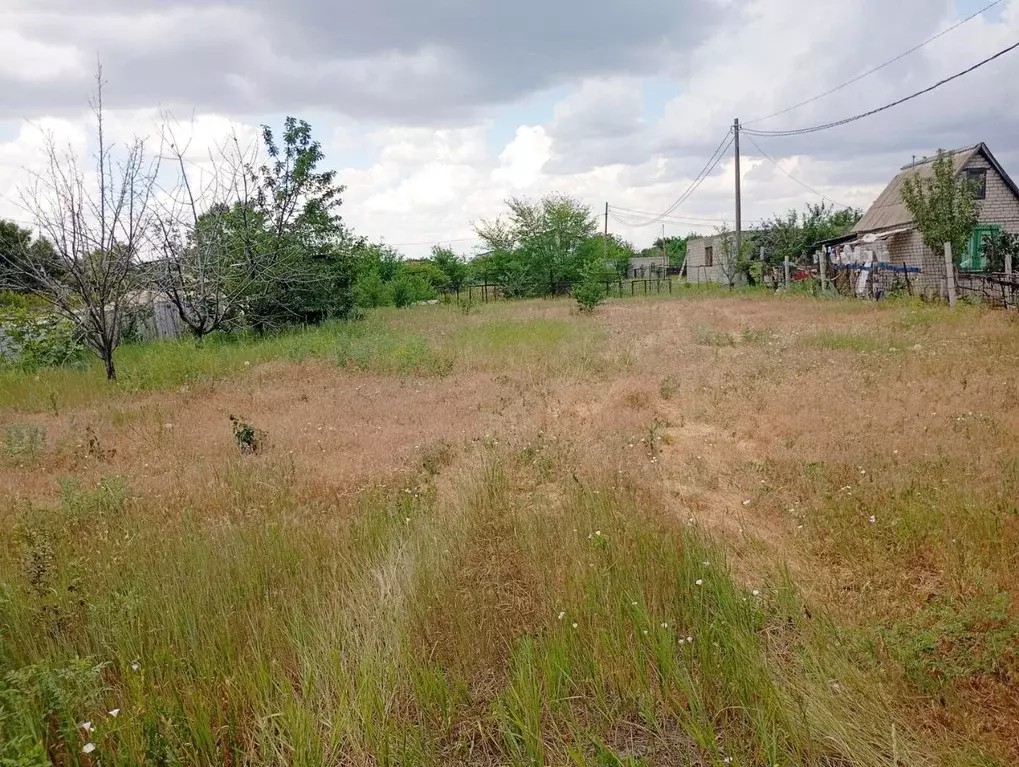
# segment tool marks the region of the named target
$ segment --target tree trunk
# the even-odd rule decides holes
[[[105,366],[106,373],[108,381],[116,381],[116,374],[112,350],[108,350],[103,352],[102,356]]]

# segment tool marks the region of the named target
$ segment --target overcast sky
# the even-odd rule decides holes
[[[233,130],[254,138],[259,123],[279,124],[286,114],[308,119],[347,190],[342,215],[356,231],[421,256],[432,242],[449,242],[463,253],[474,249],[472,221],[498,214],[505,197],[559,191],[580,197],[600,213],[605,203],[642,211],[663,211],[689,186],[736,116],[758,129],[798,127],[840,118],[892,101],[972,64],[1019,39],[1019,0],[1008,0],[878,74],[773,120],[752,121],[826,90],[900,53],[986,5],[990,0],[519,0],[290,0],[232,0],[170,3],[142,0],[0,0],[0,216],[25,220],[16,191],[39,160],[43,131],[52,131],[80,152],[91,147],[87,104],[97,56],[103,61],[111,129],[118,138],[154,132],[160,110],[170,110],[193,130],[192,152],[199,156]],[[901,165],[937,150],[985,141],[1011,173],[1019,176],[1019,55],[1018,51],[921,99],[864,121],[807,137],[754,139],[786,172],[839,203],[866,208]],[[784,175],[744,139],[743,154],[744,218],[757,219],[820,199]],[[729,156],[666,224],[667,234],[705,231],[733,218],[733,164]],[[610,228],[643,247],[658,235],[659,227],[627,228],[611,220]]]

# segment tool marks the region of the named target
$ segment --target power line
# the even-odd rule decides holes
[[[701,171],[690,185],[677,200],[662,213],[656,215],[649,220],[639,223],[632,223],[627,225],[633,227],[641,227],[656,224],[662,221],[692,195],[719,163],[734,140],[731,131],[727,131],[721,142],[709,159]]]
[[[780,131],[760,131],[746,128],[742,133],[760,136],[794,136],[808,134],[842,126],[874,115],[905,103],[933,91],[946,84],[962,77],[1009,53],[1019,47],[1019,41],[966,69],[942,80],[922,90],[873,110],[840,120],[806,128]]]
[[[637,225],[648,217],[658,215],[650,212],[623,208],[615,206],[610,206],[610,216],[618,223],[628,227]],[[723,223],[727,223],[732,219],[693,216],[685,217],[668,216],[662,219],[662,223],[675,225],[704,226]],[[760,219],[753,219],[754,223]]]
[[[760,154],[791,180],[824,200],[842,208],[852,209],[852,206],[842,204],[834,200],[795,177],[787,171],[777,162],[772,158],[748,135],[746,138],[756,148]]]
[[[764,121],[787,113],[825,97],[845,88],[891,65],[942,37],[975,18],[982,15],[993,7],[1000,4],[1003,0],[995,0],[983,8],[946,29],[893,58],[831,89],[798,103],[766,116],[747,121],[744,125]]]
[[[712,222],[718,222],[723,221],[726,219],[689,215],[691,216],[680,216],[670,215],[665,217],[682,223],[689,223],[693,221]],[[610,205],[610,209],[626,214],[637,214],[637,217],[641,217],[654,216],[659,215],[652,212],[635,209],[630,209],[618,206]]]

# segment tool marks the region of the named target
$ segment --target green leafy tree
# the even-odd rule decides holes
[[[432,263],[445,274],[447,281],[447,289],[458,293],[466,283],[469,277],[469,269],[466,261],[449,248],[437,245],[432,248],[431,257]]]
[[[444,271],[431,261],[427,260],[421,261],[407,261],[407,273],[411,276],[420,279],[430,287],[431,291],[436,294],[449,289],[450,282],[448,277]]]
[[[478,235],[489,249],[491,258],[488,262],[495,280],[506,286],[508,292],[523,295],[545,292],[554,293],[560,283],[578,280],[583,269],[595,256],[591,248],[584,248],[585,243],[594,236],[597,225],[590,208],[573,198],[553,193],[536,202],[522,198],[510,198],[506,203],[509,209],[507,214],[492,221],[482,221],[475,227]]]
[[[902,186],[901,196],[914,221],[925,245],[935,252],[941,252],[945,243],[950,243],[954,257],[959,260],[967,251],[969,240],[978,218],[978,205],[973,182],[957,175],[952,154],[939,150],[937,156],[933,161],[931,176],[915,174],[905,179]]]
[[[59,278],[61,272],[59,259],[50,242],[44,238],[34,238],[31,230],[20,226],[14,222],[0,219],[0,290],[10,290],[22,292],[31,292],[43,288],[43,283],[32,275],[36,267],[41,269],[52,278]]]
[[[590,264],[598,264],[601,268],[601,281],[620,279],[625,278],[628,273],[631,259],[638,256],[632,244],[613,234],[609,234],[607,240],[603,234],[599,233],[589,238],[583,243],[579,257],[581,264],[580,271],[581,277]]]
[[[749,237],[755,249],[764,248],[764,264],[778,268],[787,260],[794,264],[815,248],[818,242],[847,234],[861,217],[861,211],[855,208],[837,209],[833,205],[823,202],[817,205],[808,204],[803,214],[791,209],[785,216],[774,216],[759,229],[750,233]]]
[[[263,331],[293,323],[318,322],[328,317],[347,317],[353,309],[356,241],[344,226],[338,212],[344,187],[336,182],[334,171],[319,171],[324,156],[320,143],[313,139],[310,125],[305,121],[287,116],[279,140],[269,126],[262,126],[262,140],[268,159],[260,168],[249,170],[249,179],[254,188],[253,205],[239,207],[242,242],[249,270],[246,276],[252,279],[245,312],[256,329]],[[255,280],[258,268],[266,264],[270,267],[271,281]]]
[[[687,241],[691,238],[699,235],[688,235],[683,237],[671,237],[657,238],[651,247],[643,249],[640,253],[641,256],[656,256],[662,254],[663,244],[669,267],[681,268],[685,262],[687,250]]]

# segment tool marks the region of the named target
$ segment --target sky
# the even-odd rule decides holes
[[[925,87],[1019,41],[1019,0],[1006,0],[900,61],[825,98],[770,119],[761,118],[841,84],[936,34],[987,5],[991,0],[560,0],[376,0],[371,3],[330,0],[182,0],[0,0],[0,216],[31,224],[21,196],[42,162],[46,136],[85,156],[96,146],[89,104],[98,59],[103,67],[108,134],[123,146],[133,135],[156,137],[168,114],[198,164],[231,135],[255,142],[260,125],[279,126],[288,114],[308,120],[325,153],[325,163],[346,186],[341,213],[356,233],[397,246],[410,258],[425,255],[433,244],[447,244],[467,255],[478,249],[473,223],[500,215],[506,198],[560,192],[577,197],[601,216],[605,205],[654,213],[665,210],[688,188],[737,117],[751,129],[776,130],[819,124],[869,110]],[[742,143],[743,218],[747,224],[823,199],[866,209],[901,166],[938,150],[986,142],[1007,170],[1019,177],[1019,50],[918,100],[850,125],[801,137],[746,137]],[[610,218],[609,229],[643,248],[661,234],[707,233],[734,220],[734,163],[730,151],[692,196],[661,223],[632,227]]]

